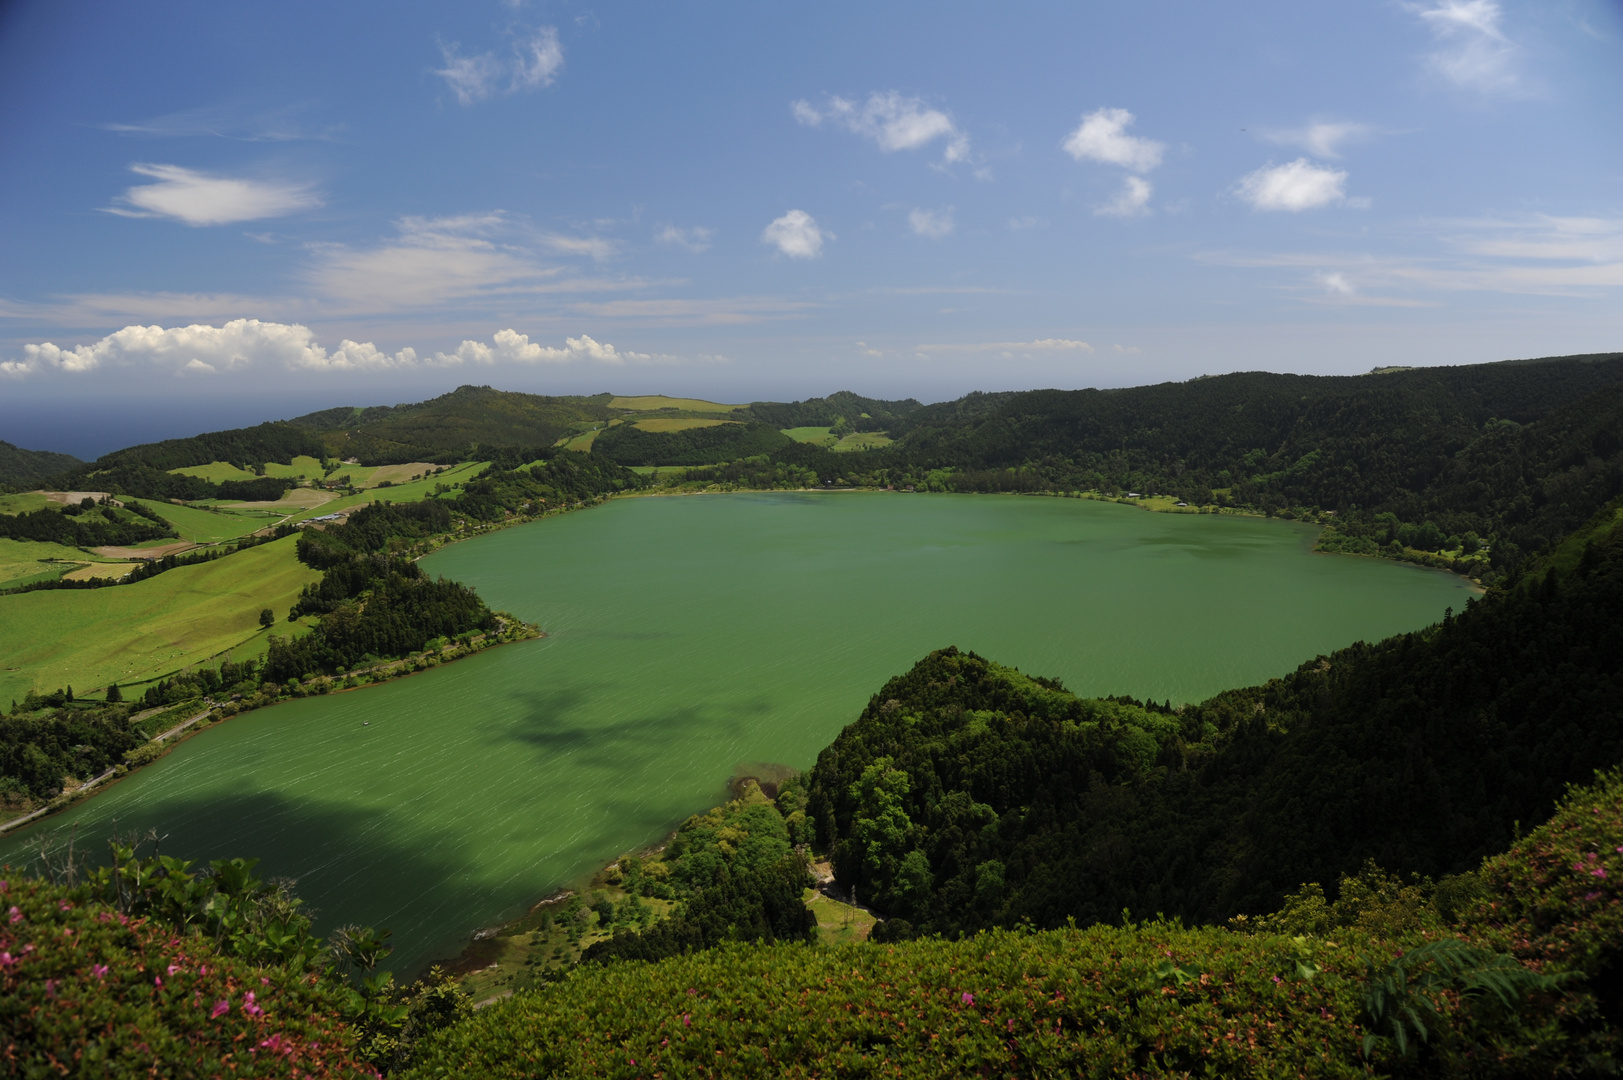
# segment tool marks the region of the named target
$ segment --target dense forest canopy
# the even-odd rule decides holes
[[[19,489],[32,486],[43,479],[60,474],[83,464],[81,460],[72,455],[52,452],[22,449],[0,439],[0,488],[10,487]]]
[[[1290,675],[1174,711],[1127,700],[1090,701],[954,648],[935,653],[889,684],[817,760],[808,808],[841,880],[923,931],[953,933],[1029,920],[1040,927],[1114,919],[1124,908],[1208,922],[1276,907],[1285,891],[1304,881],[1333,881],[1371,858],[1392,871],[1438,876],[1461,872],[1511,842],[1518,822],[1542,821],[1566,786],[1623,759],[1623,505],[1615,503],[1553,556],[1547,571],[1483,598],[1431,629],[1318,657]]]

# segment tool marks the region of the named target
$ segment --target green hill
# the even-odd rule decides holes
[[[26,450],[0,440],[0,487],[23,488],[36,486],[37,482],[67,471],[83,464],[81,460],[71,455],[55,452]]]
[[[333,457],[355,458],[365,465],[399,464],[415,461],[450,461],[473,456],[474,446],[548,447],[562,437],[621,414],[608,408],[609,394],[592,397],[553,397],[495,390],[490,387],[466,385],[440,397],[416,404],[322,410],[286,422],[315,436]]]

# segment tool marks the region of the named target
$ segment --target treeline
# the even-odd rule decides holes
[[[823,398],[814,398],[790,403],[757,401],[747,406],[748,415],[775,428],[814,427],[833,426],[842,419],[854,430],[859,432],[886,431],[900,423],[900,419],[924,407],[915,399],[887,400],[866,398],[847,391],[840,391]]]
[[[1206,922],[1275,909],[1286,891],[1305,881],[1334,881],[1372,859],[1392,872],[1440,877],[1464,871],[1513,840],[1519,822],[1542,821],[1565,786],[1623,759],[1623,514],[1616,504],[1551,557],[1548,570],[1491,594],[1426,631],[1344,649],[1265,685],[1226,692],[1202,704],[1168,711],[1125,701],[1089,701],[954,648],[935,653],[889,684],[817,760],[808,808],[841,882],[894,916],[890,933],[958,933],[1028,921],[1039,927],[1114,920],[1124,908]]]
[[[628,423],[618,424],[599,432],[592,445],[591,454],[622,465],[708,465],[761,455],[783,454],[795,443],[771,424],[752,422],[748,423],[725,423],[676,431],[646,431]]]
[[[125,753],[146,742],[146,736],[129,723],[130,707],[118,703],[97,707],[74,706],[64,696],[52,701],[33,699],[20,704],[13,701],[11,715],[0,716],[0,808],[10,812],[44,802],[61,793],[66,777],[72,776],[82,783],[123,762]]]
[[[600,926],[620,924],[611,937],[593,944],[584,951],[582,961],[599,963],[617,960],[655,960],[716,946],[727,941],[814,941],[816,920],[803,901],[804,890],[812,884],[804,858],[792,845],[810,840],[803,813],[796,813],[805,793],[792,786],[780,793],[777,804],[765,797],[758,785],[750,784],[742,797],[685,822],[658,856],[648,861],[629,857],[619,863],[620,884],[632,897],[621,907],[634,906],[638,895],[681,901],[673,915],[639,932],[626,925],[625,912],[600,912]]]
[[[40,481],[83,464],[81,460],[69,454],[24,449],[0,439],[0,488],[21,489],[34,486]]]
[[[325,457],[325,448],[307,430],[282,422],[267,422],[256,426],[209,433],[129,447],[103,456],[88,464],[63,474],[54,482],[63,487],[84,486],[84,481],[95,474],[125,466],[132,466],[163,472],[174,469],[201,466],[225,461],[248,471],[259,471],[270,461],[289,465],[296,456]]]
[[[98,505],[88,497],[79,504],[60,507],[49,507],[14,515],[0,514],[0,537],[29,541],[52,542],[72,547],[129,546],[148,541],[179,536],[174,527],[143,507],[133,506],[122,509],[107,505]]]

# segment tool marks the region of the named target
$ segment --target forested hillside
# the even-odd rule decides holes
[[[605,422],[619,413],[607,409],[610,394],[593,397],[553,397],[495,390],[487,386],[466,385],[440,397],[416,404],[323,410],[290,420],[287,424],[312,434],[336,458],[358,458],[363,465],[382,465],[417,461],[448,462],[467,459],[475,446],[548,446],[586,422]]]
[[[955,648],[936,653],[887,685],[816,762],[809,809],[841,881],[921,931],[953,933],[1029,920],[1040,927],[1115,919],[1124,908],[1206,922],[1275,908],[1286,891],[1305,881],[1333,881],[1371,859],[1391,871],[1436,877],[1461,872],[1513,840],[1519,823],[1542,821],[1564,788],[1623,758],[1623,511],[1615,503],[1588,531],[1573,538],[1546,572],[1481,600],[1429,630],[1349,647],[1264,685],[1229,692],[1178,711],[1129,701],[1088,701]]]
[[[34,486],[38,481],[65,472],[84,463],[72,455],[46,451],[25,450],[0,439],[0,488],[11,488],[20,489]]]

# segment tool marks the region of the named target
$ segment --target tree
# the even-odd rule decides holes
[[[262,610],[259,616],[259,625],[263,628],[267,629],[275,625],[276,620],[274,614],[271,609],[267,608]]]
[[[109,703],[119,703],[123,701],[123,696],[120,687],[115,683],[108,687],[105,700]]]

